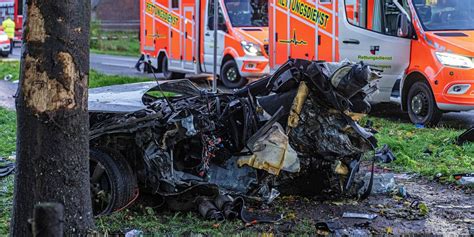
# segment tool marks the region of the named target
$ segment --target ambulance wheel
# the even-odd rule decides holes
[[[164,56],[161,63],[162,67],[162,71],[165,79],[168,80],[177,79],[181,79],[185,78],[185,74],[184,73],[180,73],[174,72],[168,70],[168,59],[165,55],[165,58]]]
[[[436,126],[440,120],[442,116],[442,111],[438,109],[433,95],[430,88],[428,84],[424,82],[416,82],[410,87],[408,94],[407,103],[408,113],[411,121],[416,124],[423,124],[427,126]]]
[[[234,60],[230,60],[226,62],[222,65],[220,77],[221,79],[223,84],[228,88],[239,88],[247,84],[248,80],[240,75],[239,72],[237,64]]]

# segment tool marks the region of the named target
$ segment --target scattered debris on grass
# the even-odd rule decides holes
[[[471,127],[471,128],[467,130],[458,137],[456,142],[458,145],[462,145],[468,142],[474,142],[474,127]]]
[[[342,217],[345,218],[352,218],[363,219],[372,220],[376,218],[377,218],[378,215],[376,214],[360,213],[348,212],[344,212]]]
[[[0,178],[2,178],[9,175],[13,173],[15,169],[15,163],[11,162],[9,162],[5,160],[1,157],[0,158]]]
[[[396,158],[395,156],[387,144],[384,144],[382,148],[378,149],[375,154],[375,159],[380,162],[385,163],[391,163],[391,162],[396,160]]]

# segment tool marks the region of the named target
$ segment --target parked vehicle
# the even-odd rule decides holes
[[[166,79],[183,78],[185,74],[213,73],[214,39],[214,0],[197,1],[193,0],[174,1],[156,0],[141,0],[141,48],[142,54],[155,58],[158,72],[163,72]],[[267,1],[253,0],[219,0],[219,15],[217,53],[217,73],[224,85],[230,88],[237,88],[246,84],[249,78],[257,78],[269,73],[268,56],[266,51],[268,44],[268,30]]]
[[[21,0],[0,0],[0,21],[4,19],[5,19],[6,16],[10,16],[11,18],[15,23],[15,33],[14,42],[21,42],[22,38],[22,34],[23,16],[22,17],[23,9],[23,1]]]
[[[0,31],[0,55],[3,57],[8,57],[8,56],[10,52],[10,41],[6,33],[2,31]]]
[[[383,78],[379,81],[380,92],[371,98],[372,103],[389,102],[399,102],[403,110],[407,111],[412,122],[430,125],[436,125],[444,112],[474,110],[474,0],[440,0],[436,1],[414,0],[270,0],[269,8],[270,50],[269,56],[271,69],[276,69],[289,58],[298,58],[312,60],[336,61],[347,59],[354,61],[362,61],[374,67],[383,70]]]

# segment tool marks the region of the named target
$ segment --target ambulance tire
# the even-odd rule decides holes
[[[8,52],[6,53],[1,53],[1,56],[5,58],[8,57],[9,53]]]
[[[221,69],[220,78],[225,87],[230,88],[228,89],[240,88],[247,84],[248,81],[247,78],[241,76],[238,69],[237,63],[233,60],[229,60],[224,63]]]
[[[179,79],[183,79],[185,78],[185,74],[183,73],[173,72],[168,70],[168,59],[165,55],[165,57],[163,57],[162,62],[161,61],[163,75],[165,79],[166,80]]]
[[[410,88],[407,97],[407,102],[408,114],[412,122],[416,124],[422,124],[426,126],[431,127],[436,126],[439,122],[442,116],[442,111],[438,109],[437,105],[432,92],[428,84],[424,82],[420,81],[414,83]]]

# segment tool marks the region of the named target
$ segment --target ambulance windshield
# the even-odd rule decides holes
[[[264,27],[268,26],[268,1],[264,0],[224,0],[226,9],[232,25],[234,27]]]
[[[413,0],[417,13],[425,30],[430,31],[464,30],[474,30],[474,0]]]

